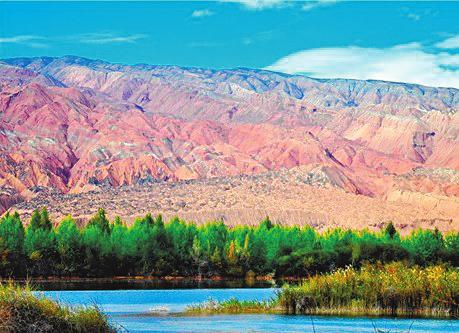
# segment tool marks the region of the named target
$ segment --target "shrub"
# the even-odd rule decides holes
[[[106,316],[99,311],[96,307],[85,307],[73,308],[59,304],[56,302],[40,296],[36,296],[31,292],[29,288],[23,288],[10,284],[8,285],[0,285],[0,332],[11,333],[26,333],[33,332],[52,333],[56,332],[65,333],[86,333],[90,332],[105,333],[115,332],[115,330],[108,322]]]

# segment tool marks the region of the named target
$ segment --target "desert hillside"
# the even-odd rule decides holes
[[[32,209],[46,204],[56,217],[71,213],[82,219],[100,206],[129,219],[149,211],[181,216],[199,221],[220,217],[231,223],[254,223],[267,214],[282,223],[308,223],[324,228],[328,226],[377,227],[391,219],[407,231],[418,226],[437,227],[443,230],[459,230],[459,93],[457,89],[427,87],[409,84],[376,81],[324,80],[251,69],[216,70],[170,66],[121,65],[75,57],[3,59],[0,63],[0,211],[16,209],[27,215]]]

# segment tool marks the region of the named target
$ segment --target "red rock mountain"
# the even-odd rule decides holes
[[[87,193],[109,186],[140,185],[154,188],[158,182],[235,176],[301,168],[312,170],[308,186],[321,184],[334,189],[387,202],[411,205],[438,212],[438,217],[450,219],[451,228],[459,228],[459,89],[435,88],[403,83],[333,79],[325,80],[250,69],[215,70],[172,66],[122,65],[69,56],[60,58],[21,58],[2,60],[0,66],[0,212],[24,200],[30,200],[44,190],[59,193]]]

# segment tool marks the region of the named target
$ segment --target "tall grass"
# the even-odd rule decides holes
[[[393,263],[385,265],[365,265],[359,271],[352,268],[340,269],[332,273],[310,277],[297,287],[285,287],[278,293],[278,302],[286,313],[315,314],[374,315],[395,315],[445,317],[457,316],[459,307],[459,270],[455,268],[447,268],[443,266],[434,266],[426,268],[408,267],[401,263]]]
[[[21,287],[11,284],[2,284],[0,287],[0,333],[19,333],[38,332],[45,333],[50,332],[69,333],[81,333],[85,332],[104,333],[115,332],[115,330],[108,322],[106,316],[101,313],[96,307],[84,307],[72,308],[40,296],[35,296],[28,287]]]
[[[223,301],[215,301],[214,299],[210,299],[207,301],[199,304],[195,304],[191,305],[186,308],[186,313],[191,315],[208,314],[217,314],[222,313],[226,314],[255,313],[271,313],[276,312],[277,300],[265,301],[260,301],[252,300],[240,301],[235,298],[231,298],[231,299]]]
[[[359,271],[350,267],[327,274],[313,276],[306,279],[298,286],[284,286],[273,300],[267,302],[251,301],[239,301],[232,299],[222,302],[211,301],[189,307],[186,313],[197,314],[230,313],[274,313],[360,316],[365,315],[382,316],[458,317],[459,311],[459,268],[449,268],[440,265],[423,268],[417,266],[409,267],[404,263],[396,262],[389,264],[364,265]]]

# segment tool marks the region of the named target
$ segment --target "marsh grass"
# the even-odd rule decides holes
[[[284,287],[278,295],[278,301],[286,313],[315,314],[368,315],[413,316],[440,317],[453,317],[458,315],[459,293],[459,269],[434,266],[423,269],[416,266],[408,267],[400,262],[384,265],[365,266],[358,270],[351,268],[341,269],[329,274],[319,275],[308,278],[300,285],[296,287]]]
[[[0,333],[24,333],[28,332],[45,333],[49,332],[70,333],[91,332],[98,333],[107,333],[116,331],[108,322],[107,318],[96,306],[86,307],[70,307],[48,299],[41,296],[34,295],[28,286],[22,287],[12,284],[0,284]]]
[[[270,313],[281,313],[281,309],[277,305],[276,300],[266,301],[258,301],[252,300],[242,301],[233,298],[223,301],[218,301],[211,299],[205,302],[188,306],[185,313],[190,315],[221,314],[247,314]]]
[[[313,276],[306,279],[298,286],[285,286],[279,290],[275,298],[269,302],[228,300],[223,302],[210,301],[189,307],[187,313],[199,313],[203,314],[222,313],[272,313],[355,316],[397,316],[420,317],[457,317],[459,313],[459,269],[440,266],[434,266],[426,268],[408,267],[402,263],[392,263],[385,265],[367,265],[358,270],[352,268],[340,269],[332,273]]]

